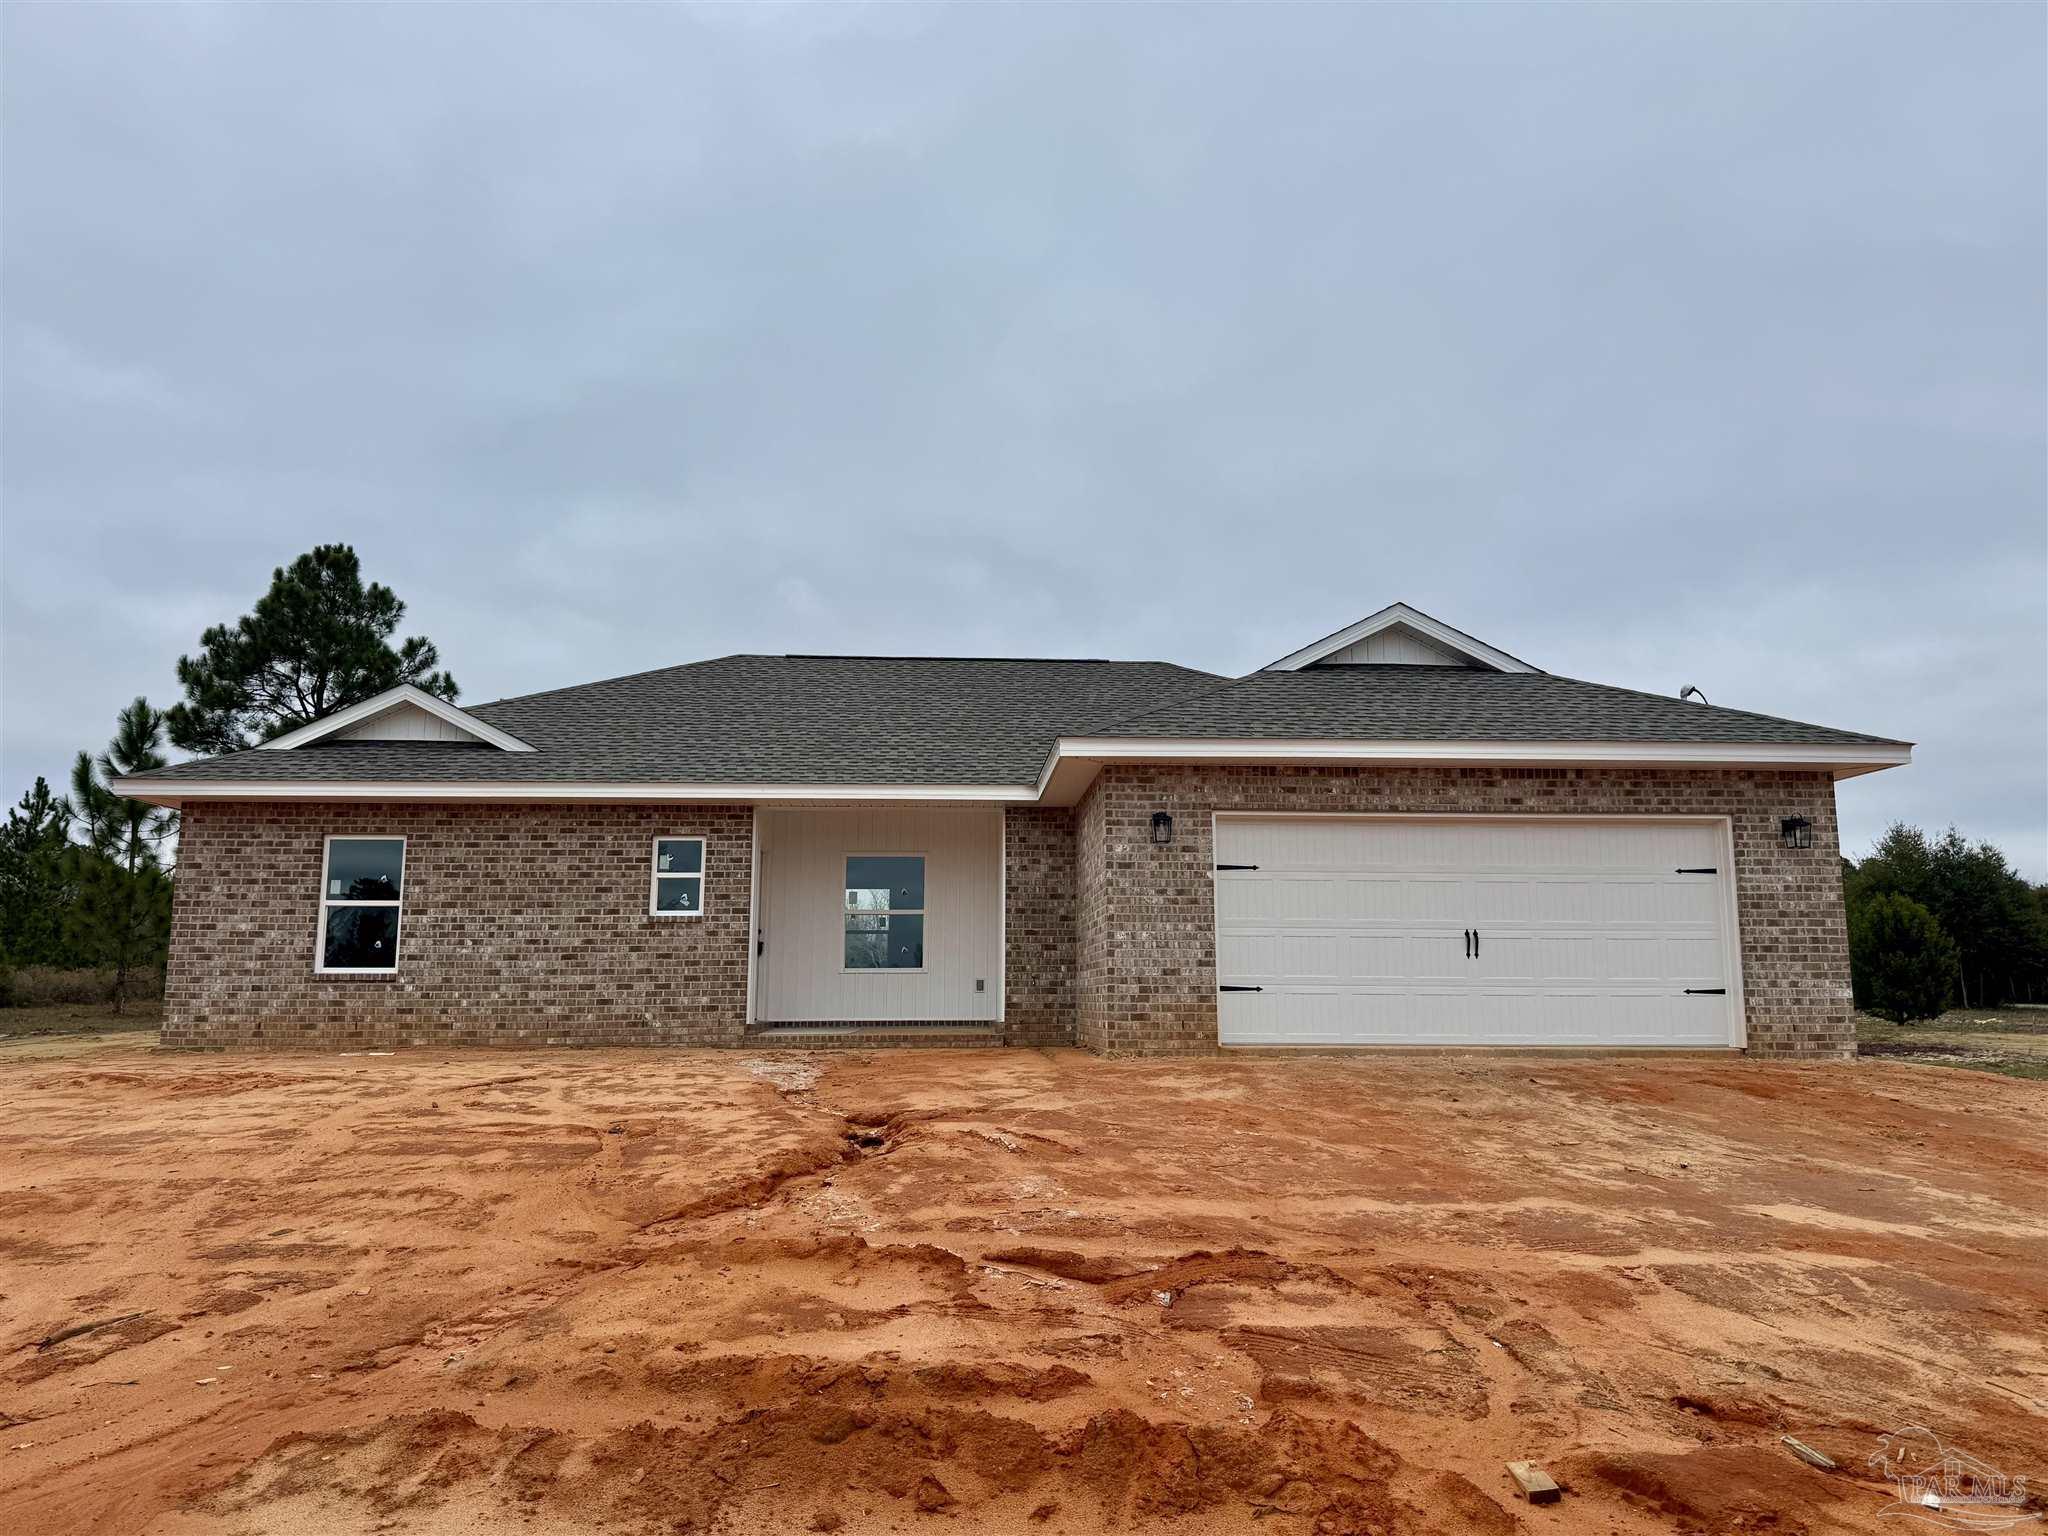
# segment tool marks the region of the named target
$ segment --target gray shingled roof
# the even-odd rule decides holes
[[[1678,742],[1732,744],[1903,745],[1878,737],[1542,673],[1507,673],[1460,667],[1379,664],[1330,666],[1256,673],[1168,701],[1096,733],[1121,737],[1429,741]]]
[[[151,779],[215,779],[820,784],[1025,784],[1035,782],[1055,738],[1092,720],[1118,717],[1221,682],[1219,677],[1170,664],[1145,662],[738,655],[469,707],[468,712],[536,748],[532,753],[509,753],[485,746],[404,742],[322,742],[286,751],[252,751],[182,764]]]
[[[1543,674],[1425,666],[1349,666],[1257,673],[1234,681],[1164,663],[928,658],[735,656],[474,706],[469,712],[535,747],[531,753],[431,742],[322,742],[287,751],[254,751],[184,763],[148,777],[155,780],[615,782],[634,783],[1025,785],[1034,782],[1058,736],[1287,740],[1663,742],[1876,745],[1886,739]]]

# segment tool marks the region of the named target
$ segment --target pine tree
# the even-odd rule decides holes
[[[67,961],[63,918],[69,903],[64,855],[73,814],[67,801],[52,794],[46,780],[39,776],[0,828],[0,973],[28,965],[58,966]]]
[[[320,546],[273,573],[271,589],[234,626],[218,625],[204,631],[199,655],[180,657],[176,669],[187,698],[165,716],[172,744],[183,750],[210,755],[247,749],[403,683],[452,701],[458,692],[454,678],[438,668],[438,650],[425,637],[410,637],[394,648],[390,642],[406,607],[388,587],[363,582],[359,558],[349,545]]]
[[[162,866],[162,848],[176,832],[177,813],[118,795],[110,786],[112,779],[159,769],[167,763],[160,750],[164,716],[139,697],[121,713],[109,749],[95,758],[80,751],[72,771],[72,802],[82,841],[73,845],[66,857],[72,890],[67,924],[72,941],[86,962],[113,970],[110,1001],[117,1014],[136,970],[162,963],[167,948],[172,888]]]

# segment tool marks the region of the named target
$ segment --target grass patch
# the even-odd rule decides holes
[[[162,1003],[153,999],[129,1000],[117,1016],[106,1002],[68,1003],[0,1009],[0,1040],[66,1034],[156,1031],[162,1023]]]
[[[2040,1010],[1953,1010],[1937,1019],[1902,1025],[1860,1014],[1857,1019],[1858,1055],[1912,1064],[1957,1067],[2027,1080],[2048,1081],[2048,1014]]]

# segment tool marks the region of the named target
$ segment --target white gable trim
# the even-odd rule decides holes
[[[330,737],[401,706],[410,706],[433,716],[478,741],[508,752],[530,752],[536,749],[517,738],[410,684],[393,688],[262,744],[263,750],[290,750]]]
[[[1533,673],[1541,670],[1436,620],[1399,601],[1259,670],[1298,670],[1322,660],[1384,630],[1401,626],[1476,664],[1498,672]]]

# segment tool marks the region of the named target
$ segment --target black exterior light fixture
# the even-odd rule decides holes
[[[1783,846],[1789,849],[1810,849],[1813,844],[1811,820],[1803,817],[1789,817],[1781,820],[1781,839]]]
[[[1171,845],[1173,838],[1173,817],[1165,811],[1158,811],[1151,816],[1151,843],[1160,846]]]

